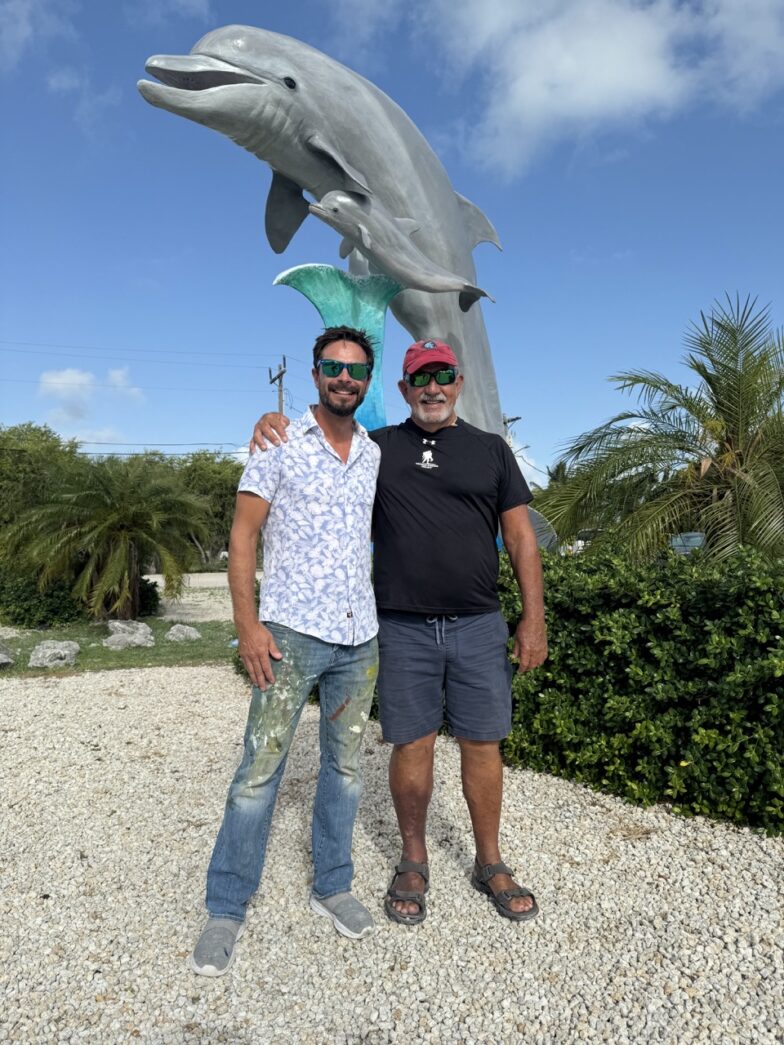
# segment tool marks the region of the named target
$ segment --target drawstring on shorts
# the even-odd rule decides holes
[[[457,615],[443,615],[439,616],[431,616],[426,618],[426,623],[434,626],[435,632],[435,641],[437,646],[441,646],[445,645],[445,631],[446,621],[457,621]]]

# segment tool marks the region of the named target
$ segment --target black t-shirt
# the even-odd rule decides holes
[[[505,440],[462,421],[429,434],[410,420],[369,433],[382,450],[373,517],[374,541],[374,583],[378,610],[440,614],[493,612],[499,608],[497,589],[498,557],[496,539],[500,512],[530,502],[533,497]]]

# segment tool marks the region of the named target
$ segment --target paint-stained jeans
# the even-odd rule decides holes
[[[244,754],[229,790],[222,823],[208,869],[206,905],[211,916],[244,920],[246,906],[258,887],[263,869],[270,824],[291,741],[308,695],[318,682],[320,697],[320,767],[312,820],[313,892],[319,899],[350,890],[353,875],[352,834],[361,791],[360,750],[375,685],[378,658],[376,639],[355,647],[328,643],[273,623],[267,623],[284,658],[272,664],[276,682],[264,692],[254,686],[244,740]]]

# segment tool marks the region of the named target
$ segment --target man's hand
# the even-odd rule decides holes
[[[239,654],[254,685],[264,692],[275,680],[270,659],[282,660],[282,654],[278,648],[270,631],[262,623],[258,622],[253,626],[239,633]]]
[[[548,653],[546,628],[544,620],[540,618],[528,620],[524,617],[518,622],[514,638],[513,657],[519,661],[518,673],[522,673],[537,667],[543,663]]]
[[[289,419],[286,415],[276,412],[267,412],[255,424],[252,438],[249,444],[249,450],[251,454],[257,449],[263,452],[268,449],[268,442],[273,446],[277,446],[288,441],[285,432],[290,423]]]

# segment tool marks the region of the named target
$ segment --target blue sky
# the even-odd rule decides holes
[[[475,252],[479,283],[497,299],[483,305],[505,413],[522,416],[513,429],[531,477],[557,458],[562,443],[627,405],[606,378],[626,368],[655,368],[679,379],[685,327],[724,292],[756,295],[780,326],[784,313],[781,239],[784,138],[784,0],[539,0],[423,0],[414,7],[395,0],[298,0],[276,5],[222,0],[128,0],[114,4],[69,0],[0,0],[0,74],[3,78],[2,267],[0,274],[0,423],[44,422],[93,451],[128,452],[136,444],[186,451],[200,444],[229,449],[245,441],[253,419],[277,401],[266,370],[287,355],[286,386],[293,415],[312,400],[308,358],[319,317],[304,297],[271,283],[278,272],[305,261],[338,263],[336,234],[310,217],[283,256],[274,256],[264,238],[263,219],[270,169],[217,133],[148,106],[135,90],[149,55],[186,53],[207,30],[231,23],[255,25],[301,38],[371,78],[407,111],[440,155],[456,188],[484,210],[499,231],[504,252],[483,243]],[[385,350],[385,394],[390,422],[406,415],[394,383],[409,337],[390,315]]]

